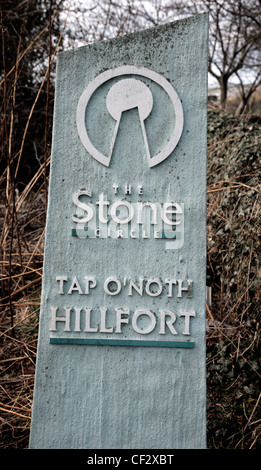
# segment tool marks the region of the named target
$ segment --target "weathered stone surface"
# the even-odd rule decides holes
[[[58,61],[50,186],[45,248],[44,272],[34,399],[30,444],[30,448],[149,449],[205,448],[206,442],[205,311],[206,225],[206,153],[207,53],[208,20],[205,14],[134,34],[61,53]],[[130,65],[156,72],[173,87],[182,105],[184,123],[179,141],[171,154],[153,167],[149,164],[144,134],[147,137],[151,158],[167,146],[177,118],[167,93],[149,77],[134,75],[107,79],[91,97],[85,113],[85,126],[93,146],[108,159],[118,117],[113,104],[115,97],[112,92],[106,108],[106,98],[113,85],[123,78],[139,79],[147,86],[133,84],[137,93],[141,89],[141,113],[147,105],[147,111],[140,115],[138,107],[128,108],[127,90],[122,91],[127,109],[120,117],[109,167],[89,155],[77,130],[77,109],[80,98],[90,83],[107,70]],[[79,190],[88,192],[80,200],[104,208],[98,216],[100,228],[108,228],[103,219],[109,218],[108,206],[99,199],[102,193],[111,206],[118,201],[127,201],[130,205],[115,207],[114,219],[131,216],[131,205],[141,202],[182,204],[181,238],[169,240],[152,235],[147,238],[118,235],[114,238],[82,234],[87,227],[74,221],[89,214],[86,210],[81,213],[72,198]],[[124,340],[126,345],[96,344],[62,344],[66,339],[83,339],[98,338]],[[160,314],[162,310],[172,311],[172,324],[160,332]],[[180,341],[189,347],[157,347],[157,341]],[[134,289],[129,294],[130,279],[139,288],[141,277],[144,281],[142,293]],[[55,321],[56,317],[65,317],[71,307],[68,332],[65,321]],[[134,313],[140,310],[150,312],[132,323]],[[98,331],[85,331],[88,311],[90,315],[89,329],[97,327]],[[101,309],[106,309],[106,323],[101,328]],[[130,345],[135,340],[154,342],[149,345]],[[191,280],[191,291],[181,289],[188,287]],[[113,295],[112,287],[120,292]],[[120,322],[124,317],[129,323]]]

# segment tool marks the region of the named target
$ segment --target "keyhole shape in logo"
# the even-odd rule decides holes
[[[184,119],[182,106],[179,98],[176,92],[172,86],[164,77],[153,71],[143,67],[129,66],[122,66],[114,69],[107,70],[96,77],[88,86],[84,91],[79,100],[77,108],[77,128],[82,143],[90,155],[96,160],[105,166],[109,167],[115,142],[117,135],[122,113],[134,108],[138,109],[139,116],[149,167],[151,168],[157,165],[166,159],[173,151],[177,145],[182,134]],[[113,84],[107,95],[106,102],[107,108],[110,114],[116,122],[109,153],[107,156],[102,154],[92,143],[88,135],[85,122],[85,114],[90,98],[97,89],[106,82],[116,77],[127,76],[132,75],[148,78],[163,88],[168,95],[174,108],[175,120],[174,128],[166,146],[154,156],[151,157],[144,122],[151,112],[153,107],[153,97],[151,92],[145,83],[136,78],[125,78]]]

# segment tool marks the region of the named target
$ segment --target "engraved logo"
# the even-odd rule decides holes
[[[149,166],[151,168],[164,161],[173,152],[179,141],[182,133],[184,120],[182,105],[180,100],[176,92],[170,83],[161,75],[147,68],[127,65],[108,70],[98,75],[87,87],[84,91],[79,100],[77,108],[77,127],[80,138],[83,145],[90,155],[96,160],[105,166],[109,167],[122,115],[123,112],[137,108],[147,157]],[[164,147],[153,156],[151,156],[145,125],[145,121],[152,111],[153,107],[153,96],[149,87],[141,80],[137,78],[138,77],[149,79],[161,87],[167,94],[172,105],[175,118],[172,131],[167,143]],[[106,97],[106,105],[109,113],[115,121],[115,125],[109,151],[107,156],[100,152],[92,143],[86,127],[85,117],[87,108],[91,98],[97,89],[106,82],[118,77],[122,79],[112,85]]]

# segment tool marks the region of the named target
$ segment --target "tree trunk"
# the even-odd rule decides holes
[[[227,100],[228,79],[225,75],[224,75],[221,75],[219,79],[220,89],[220,104],[223,109],[225,109]]]
[[[237,117],[238,117],[242,114],[245,109],[247,105],[247,101],[241,98],[240,102],[236,110],[235,115]]]

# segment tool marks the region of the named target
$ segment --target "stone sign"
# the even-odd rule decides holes
[[[208,17],[204,14],[145,31],[61,53],[58,58],[51,169],[45,247],[44,270],[34,399],[30,443],[30,448],[130,448],[205,448],[206,442],[205,335],[206,213],[206,132]]]

